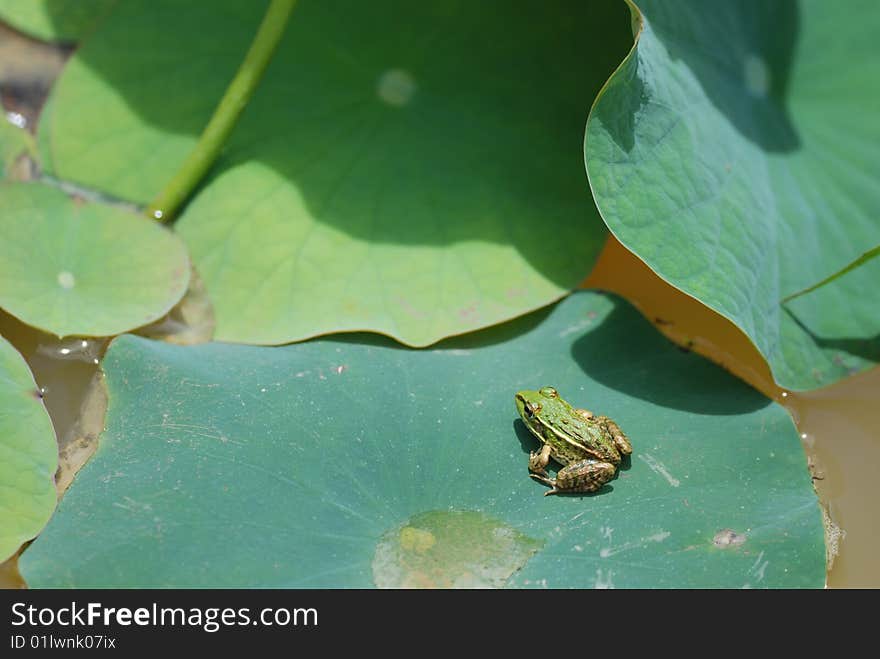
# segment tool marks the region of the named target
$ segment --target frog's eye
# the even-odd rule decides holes
[[[539,393],[543,396],[551,398],[555,398],[558,397],[558,393],[555,388],[551,387],[544,387],[540,389]]]
[[[530,402],[526,402],[525,409],[529,416],[533,416],[541,411],[541,405]]]

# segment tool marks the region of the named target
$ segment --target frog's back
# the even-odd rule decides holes
[[[566,429],[577,443],[583,446],[577,453],[582,455],[584,451],[591,453],[590,457],[614,464],[620,464],[621,457],[614,444],[612,438],[601,425],[589,420],[584,420],[574,415],[566,425]]]

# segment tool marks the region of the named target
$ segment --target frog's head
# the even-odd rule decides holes
[[[558,403],[558,392],[552,387],[542,387],[539,391],[527,390],[523,390],[516,393],[515,400],[518,412],[523,421],[529,428],[534,430],[540,424],[538,420],[545,409]]]

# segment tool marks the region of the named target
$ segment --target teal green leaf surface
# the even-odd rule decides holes
[[[73,199],[57,188],[42,184],[10,183],[0,185],[0,292],[0,306],[24,322],[59,336],[110,336],[147,324],[163,316],[180,300],[187,288],[190,275],[189,259],[182,241],[173,233],[149,219],[117,207]]]
[[[99,19],[112,7],[117,0],[0,0],[0,20],[8,23],[17,29],[39,39],[50,41],[77,41],[88,33]]]
[[[14,554],[24,542],[36,536],[44,526],[55,508],[56,496],[54,476],[58,461],[58,452],[53,427],[33,377],[24,359],[4,338],[0,337],[0,563]]]
[[[621,298],[579,291],[550,310],[422,351],[400,349],[384,338],[366,335],[273,348],[214,343],[184,348],[127,335],[114,340],[103,363],[110,397],[107,424],[95,457],[79,472],[48,527],[20,558],[21,570],[31,587],[368,587],[372,586],[641,587],[822,587],[826,575],[822,520],[799,438],[786,411],[712,364],[669,343]],[[517,416],[513,397],[516,390],[553,384],[571,403],[613,417],[633,441],[634,453],[617,478],[594,495],[544,497],[546,487],[527,477],[528,454],[537,444]]]
[[[818,388],[880,360],[880,288],[862,285],[880,278],[880,262],[874,260],[816,292],[783,306],[781,300],[831,276],[880,242],[880,85],[875,84],[880,55],[875,43],[880,17],[871,0],[839,5],[818,1],[765,3],[639,0],[642,27],[635,47],[601,93],[590,115],[585,143],[586,164],[594,196],[604,220],[619,240],[666,280],[731,320],[747,334],[769,363],[778,384],[793,389]],[[831,315],[835,332],[824,334]]]
[[[593,96],[629,47],[623,4],[466,2],[458,0],[418,3],[396,1],[326,3],[304,0],[296,7],[279,50],[212,173],[176,223],[213,300],[219,340],[274,345],[330,332],[370,329],[417,347],[508,319],[558,300],[587,275],[606,235],[585,181],[579,145]],[[198,3],[146,0],[121,3],[71,60],[49,100],[39,137],[43,159],[54,175],[146,204],[164,187],[195,142],[247,48],[266,4],[233,2]]]

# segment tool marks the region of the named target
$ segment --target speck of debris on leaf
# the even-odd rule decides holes
[[[747,538],[745,534],[738,533],[731,529],[723,529],[718,531],[713,538],[713,545],[722,549],[743,544]]]

